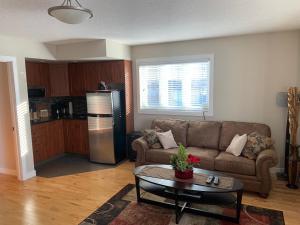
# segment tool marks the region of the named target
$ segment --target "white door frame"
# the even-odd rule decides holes
[[[9,86],[9,91],[11,107],[11,113],[12,113],[11,117],[14,128],[14,132],[13,133],[15,143],[16,169],[16,174],[19,180],[22,180],[22,174],[21,167],[22,169],[21,160],[21,153],[19,147],[19,134],[18,136],[19,131],[17,123],[17,111],[16,98],[15,85],[14,78],[17,77],[17,70],[16,59],[15,57],[5,56],[0,56],[0,62],[7,63],[9,68],[8,72]]]

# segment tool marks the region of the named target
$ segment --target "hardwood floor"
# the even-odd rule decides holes
[[[72,175],[50,178],[36,177],[24,182],[19,182],[15,177],[3,175],[0,175],[0,225],[76,225],[128,183],[134,183],[132,172],[134,167],[133,163],[126,162],[115,168],[95,171]],[[245,193],[242,203],[252,205],[284,211],[285,221],[286,225],[296,225],[300,224],[300,190],[290,190],[285,187],[285,182],[279,181],[274,181],[273,190],[267,199],[260,198],[255,194]]]

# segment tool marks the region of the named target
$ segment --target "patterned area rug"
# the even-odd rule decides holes
[[[133,184],[129,184],[120,191],[108,201],[78,225],[175,225],[175,215],[173,209],[167,209],[143,203],[137,204],[136,201],[135,189]],[[243,209],[241,213],[240,225],[285,225],[284,221],[283,212],[274,210],[268,209],[245,205],[243,205]],[[234,223],[219,220],[192,214],[184,213],[184,214],[180,221],[179,225],[234,225]],[[234,213],[234,209],[230,206],[217,206],[201,204],[193,204],[193,207],[225,215],[231,215]],[[157,196],[146,192],[142,192],[141,195],[145,198],[164,202],[171,201]]]

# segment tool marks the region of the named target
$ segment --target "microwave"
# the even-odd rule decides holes
[[[28,97],[31,98],[40,98],[45,97],[45,95],[46,91],[44,87],[29,87],[28,90]]]

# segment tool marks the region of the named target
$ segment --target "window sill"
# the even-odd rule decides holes
[[[140,114],[151,115],[165,115],[182,116],[190,116],[199,117],[203,117],[203,111],[185,111],[161,110],[152,110],[145,109],[141,110],[138,110],[139,115]],[[213,113],[211,112],[205,112],[205,117],[209,117],[213,116]]]

